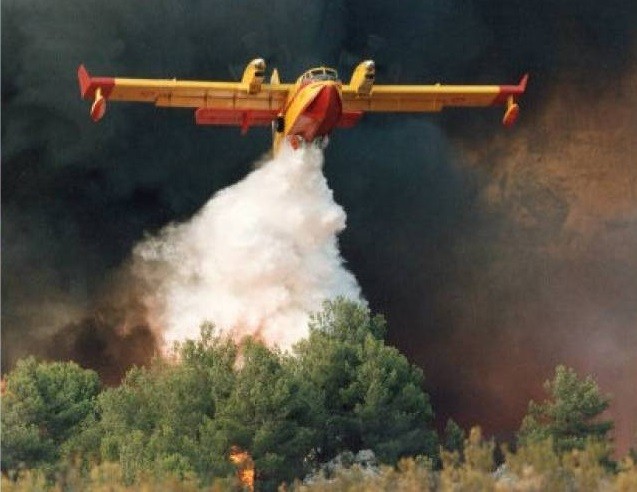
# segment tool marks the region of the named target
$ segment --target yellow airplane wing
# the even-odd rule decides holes
[[[343,115],[353,115],[364,112],[437,112],[446,107],[474,107],[504,105],[506,109],[503,122],[507,127],[514,123],[519,113],[519,107],[515,100],[525,92],[529,75],[524,76],[518,85],[374,85],[375,67],[373,61],[369,60],[360,64],[355,70],[350,83],[342,88]]]
[[[131,101],[151,103],[159,107],[197,108],[196,115],[197,124],[239,125],[245,131],[251,125],[269,125],[284,105],[288,94],[293,85],[279,83],[278,76],[273,76],[272,83],[264,85],[265,62],[261,59],[255,59],[248,64],[240,82],[183,81],[174,79],[145,79],[98,77],[91,77],[83,65],[78,68],[78,77],[82,99],[94,100],[89,113],[95,122],[104,116],[107,101]]]

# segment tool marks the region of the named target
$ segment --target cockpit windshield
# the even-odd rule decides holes
[[[338,80],[338,76],[337,71],[331,68],[322,67],[320,68],[312,69],[304,73],[302,77],[302,82],[311,81],[334,81]]]

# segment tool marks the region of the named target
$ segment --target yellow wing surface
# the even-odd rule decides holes
[[[264,59],[254,59],[246,66],[241,82],[182,81],[174,79],[148,79],[91,77],[82,64],[78,70],[81,98],[93,100],[90,113],[93,120],[98,121],[104,115],[107,100],[147,102],[160,107],[196,108],[196,123],[201,124],[234,125],[241,126],[244,132],[252,125],[269,125],[285,109],[292,91],[298,89],[297,84],[280,84],[276,70],[269,85],[264,83],[265,63]],[[508,126],[515,122],[519,113],[517,98],[526,91],[528,75],[524,76],[518,85],[375,85],[375,64],[371,59],[357,65],[349,84],[341,85],[342,117],[339,126],[352,126],[364,112],[437,112],[446,107],[477,107],[501,105],[506,108],[502,123]]]
[[[518,85],[378,85],[374,84],[375,66],[373,61],[369,60],[361,63],[356,69],[349,84],[343,87],[342,95],[343,105],[343,113],[370,112],[437,112],[446,107],[481,107],[501,105],[507,106],[503,121],[504,125],[513,125],[519,113],[519,108],[516,102],[517,98],[525,92],[529,75],[524,76]]]
[[[249,63],[244,72],[242,80],[237,82],[182,81],[174,79],[144,79],[101,77],[91,77],[83,65],[78,68],[78,76],[82,98],[94,100],[90,112],[92,119],[97,121],[104,115],[107,100],[145,102],[161,107],[197,108],[196,114],[197,122],[201,124],[238,124],[247,129],[248,126],[269,124],[285,104],[291,85],[278,83],[263,84],[265,64],[260,58]]]

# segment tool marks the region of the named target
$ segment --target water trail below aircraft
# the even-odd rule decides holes
[[[346,213],[335,201],[322,171],[324,156],[320,149],[309,146],[296,151],[287,147],[239,182],[216,193],[191,220],[183,223],[168,225],[156,235],[149,237],[135,247],[133,254],[133,272],[148,287],[146,302],[153,324],[157,326],[167,348],[175,342],[196,338],[202,322],[211,321],[220,332],[239,340],[248,335],[255,336],[269,345],[286,349],[308,334],[307,322],[309,313],[320,310],[324,300],[340,296],[361,301],[360,289],[355,278],[345,267],[338,249],[337,235],[346,227]]]

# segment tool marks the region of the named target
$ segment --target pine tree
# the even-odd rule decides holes
[[[521,444],[536,442],[552,438],[555,449],[559,453],[573,449],[583,449],[588,441],[609,441],[608,433],[613,427],[612,421],[600,419],[600,415],[609,407],[609,396],[602,395],[596,382],[589,376],[583,380],[579,378],[574,370],[560,365],[555,370],[554,379],[545,382],[545,388],[551,397],[542,403],[530,402],[527,414],[524,418],[517,437]]]

